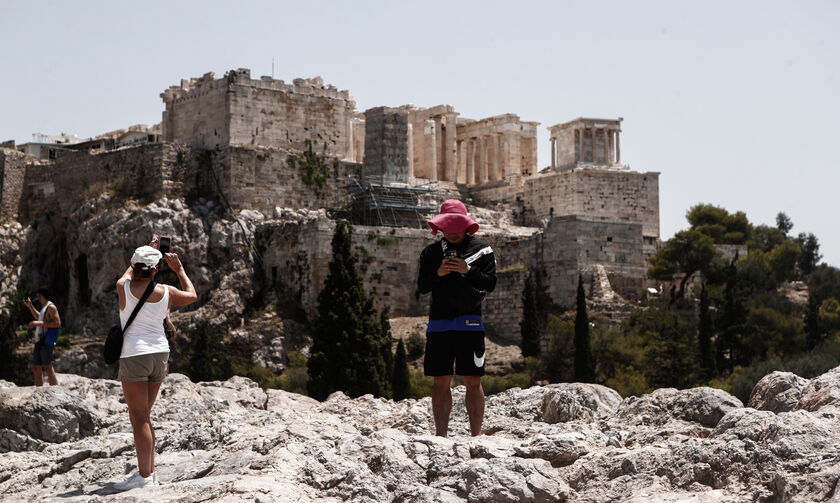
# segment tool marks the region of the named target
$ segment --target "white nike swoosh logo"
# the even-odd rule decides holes
[[[486,352],[479,358],[474,352],[474,363],[476,367],[483,367],[485,362],[485,360]]]

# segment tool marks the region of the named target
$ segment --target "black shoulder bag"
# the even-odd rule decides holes
[[[121,327],[120,324],[112,326],[107,335],[104,346],[103,355],[106,364],[110,365],[116,363],[120,358],[124,335],[124,332],[134,320],[140,309],[151,294],[156,285],[154,281],[150,281],[149,284],[135,307],[126,323],[125,327]]]

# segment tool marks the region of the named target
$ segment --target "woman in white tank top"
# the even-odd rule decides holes
[[[163,326],[170,306],[182,306],[197,301],[197,294],[176,253],[161,254],[159,250],[159,239],[156,235],[150,245],[137,248],[131,259],[131,264],[117,283],[121,323],[123,327],[148,286],[158,272],[162,257],[180,280],[181,290],[167,285],[157,284],[125,332],[119,366],[118,378],[121,382],[133,430],[139,470],[122,481],[114,484],[114,489],[125,490],[157,484],[154,462],[154,436],[150,418],[150,411],[155,401],[167,369],[169,349]]]

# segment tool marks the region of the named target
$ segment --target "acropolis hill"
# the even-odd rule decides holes
[[[485,303],[488,332],[503,340],[518,340],[522,285],[529,271],[538,271],[547,294],[558,307],[572,304],[578,276],[582,274],[588,291],[611,291],[630,301],[637,298],[645,285],[646,258],[659,246],[658,172],[634,172],[621,163],[620,134],[623,119],[576,118],[550,127],[551,165],[541,168],[537,165],[537,124],[511,113],[480,119],[462,118],[452,105],[377,107],[359,113],[349,92],[324,83],[320,77],[286,82],[268,77],[252,79],[248,69],[236,69],[219,78],[213,73],[180,82],[160,93],[165,106],[160,124],[149,128],[136,126],[86,140],[41,137],[40,141],[22,145],[0,143],[0,220],[26,225],[39,215],[59,216],[75,223],[56,230],[65,233],[53,272],[31,273],[30,282],[45,279],[66,285],[68,319],[91,305],[91,299],[114,297],[103,278],[113,275],[74,234],[82,216],[72,216],[98,188],[119,187],[136,201],[181,200],[188,206],[199,200],[213,200],[234,215],[262,213],[255,231],[243,236],[261,278],[295,292],[305,310],[311,312],[327,272],[334,218],[349,218],[355,225],[354,243],[361,254],[366,283],[380,305],[389,304],[393,317],[425,314],[428,299],[414,295],[418,252],[433,238],[423,224],[446,198],[461,198],[482,226],[480,233],[496,252],[499,285]],[[288,222],[289,210],[321,211],[321,218]],[[187,237],[175,236],[176,248],[189,264],[191,249]],[[4,293],[10,291],[18,277],[2,277]]]

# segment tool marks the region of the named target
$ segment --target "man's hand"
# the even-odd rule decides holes
[[[445,258],[441,264],[437,271],[437,275],[441,277],[452,272],[457,272],[465,275],[470,269],[470,267],[463,258],[455,257],[453,258]]]
[[[32,299],[26,298],[23,302],[28,308],[32,309],[33,307],[31,300]]]

